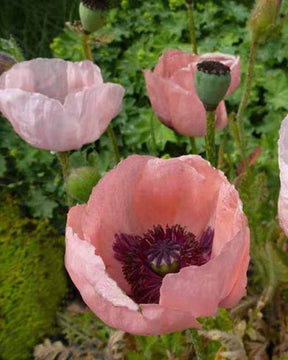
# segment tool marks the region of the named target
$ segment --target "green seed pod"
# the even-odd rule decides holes
[[[76,200],[80,202],[87,202],[94,186],[96,185],[100,178],[98,171],[94,168],[90,167],[84,167],[80,168],[72,169],[68,179],[68,189],[71,196]]]
[[[4,72],[8,70],[15,64],[16,64],[16,60],[10,55],[8,55],[0,51],[0,75]]]
[[[231,82],[230,68],[220,62],[214,61],[203,61],[197,65],[197,69],[195,73],[195,79],[194,79],[196,91],[206,110],[207,111],[215,111],[220,101],[224,99]]]
[[[151,263],[150,266],[153,271],[162,276],[163,276],[169,273],[177,273],[179,270],[179,262],[177,261],[175,261],[170,264],[171,265],[165,264],[163,264],[157,267],[155,264]]]
[[[249,21],[249,25],[253,41],[265,41],[269,35],[273,35],[277,20],[282,4],[282,0],[258,0],[255,5],[254,10],[253,10]]]
[[[97,30],[103,26],[106,20],[108,9],[108,0],[81,0],[79,7],[79,13],[81,22],[84,29],[87,34],[91,33]]]

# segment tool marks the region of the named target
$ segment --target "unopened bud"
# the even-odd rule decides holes
[[[87,202],[94,186],[96,185],[100,178],[98,171],[94,168],[90,167],[84,167],[80,168],[72,169],[68,179],[68,186],[69,194],[76,200],[80,202]]]
[[[105,22],[107,16],[108,6],[108,0],[81,0],[79,7],[79,13],[81,22],[84,29],[88,34],[93,32],[97,30],[102,27]]]
[[[4,72],[8,70],[15,64],[16,64],[16,60],[13,57],[2,52],[0,52],[0,75]]]
[[[252,12],[251,17],[249,21],[249,26],[251,31],[252,37],[254,41],[259,41],[257,40],[264,41],[268,36],[273,34],[276,26],[277,20],[282,4],[282,0],[257,0],[253,11]]]
[[[224,99],[225,95],[227,92],[231,82],[230,68],[220,62],[214,61],[203,61],[197,65],[197,69],[195,73],[195,85],[196,91],[206,110],[207,111],[215,111],[220,101]]]

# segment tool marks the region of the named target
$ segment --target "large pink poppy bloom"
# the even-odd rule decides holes
[[[280,178],[281,186],[279,198],[278,203],[278,213],[280,224],[286,235],[288,236],[288,115],[283,121],[280,129],[280,133],[278,145],[278,156],[280,172]]]
[[[206,60],[212,60],[221,62],[231,68],[231,83],[226,95],[232,94],[238,87],[240,83],[240,58],[226,54],[216,53],[209,53],[199,56],[188,52],[172,49],[164,52],[155,68],[153,72],[149,70],[144,70],[145,77],[148,94],[152,107],[159,118],[164,124],[181,134],[193,137],[201,137],[206,135],[206,112],[202,103],[196,93],[194,82],[194,74],[198,63]],[[215,121],[216,129],[220,130],[226,126],[228,122],[226,108],[223,100],[219,105],[216,111]]]
[[[123,87],[117,84],[103,82],[99,67],[89,61],[77,62],[73,63],[59,59],[44,59],[40,58],[15,64],[10,70],[2,74],[0,78],[0,110],[11,123],[15,131],[27,142],[37,148],[55,151],[66,151],[80,148],[85,144],[97,140],[105,130],[113,118],[117,115],[121,108],[124,91]]]
[[[73,207],[69,212],[66,230],[66,268],[86,303],[104,322],[111,326],[133,334],[144,335],[160,334],[178,331],[191,327],[200,327],[197,317],[214,315],[219,307],[233,307],[245,294],[247,279],[246,273],[249,260],[249,231],[238,193],[222,173],[211,167],[209,163],[198,156],[187,156],[166,160],[145,156],[134,155],[129,157],[102,178],[93,191],[87,204]]]

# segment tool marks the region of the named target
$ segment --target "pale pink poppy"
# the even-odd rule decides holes
[[[199,56],[188,52],[172,49],[164,52],[155,68],[153,72],[149,70],[144,70],[145,77],[148,95],[152,106],[159,119],[167,126],[173,129],[180,134],[195,137],[200,137],[206,135],[206,113],[203,105],[196,93],[194,82],[194,75],[197,64],[205,60],[211,60],[218,61],[230,67],[231,73],[231,83],[226,95],[232,94],[236,90],[240,83],[240,58],[230,55],[218,53],[209,53]],[[223,100],[219,105],[216,111],[215,122],[216,129],[220,130],[226,126],[228,122],[226,108]]]
[[[103,82],[99,67],[89,61],[77,62],[71,62],[58,59],[44,59],[40,58],[15,64],[10,70],[2,74],[0,78],[0,110],[11,123],[15,131],[27,142],[37,148],[55,151],[65,151],[81,148],[83,144],[89,143],[98,139],[105,130],[113,118],[117,115],[121,108],[124,91],[123,87],[117,84]]]
[[[144,156],[133,155],[129,157],[104,176],[94,189],[87,204],[73,207],[69,212],[66,230],[66,268],[88,307],[106,323],[111,326],[133,334],[144,335],[162,334],[200,326],[196,318],[214,315],[219,307],[233,307],[246,293],[250,238],[246,218],[242,210],[242,205],[237,192],[222,173],[211,167],[209,163],[200,157],[190,155],[167,160]]]
[[[278,145],[278,156],[280,172],[280,180],[281,186],[278,204],[278,213],[280,224],[286,235],[288,236],[288,115],[283,121],[280,129],[280,133]]]

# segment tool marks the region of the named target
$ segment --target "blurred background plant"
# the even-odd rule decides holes
[[[64,305],[77,296],[72,287],[67,290],[61,247],[65,218],[65,194],[56,155],[32,148],[16,135],[7,121],[0,121],[0,186],[3,205],[0,209],[1,224],[0,239],[3,269],[9,274],[1,286],[0,314],[1,340],[0,350],[3,360],[31,360],[33,345],[44,342],[35,348],[35,359],[112,359],[192,359],[195,354],[187,332],[157,337],[132,339],[119,332],[114,332],[98,322],[93,314],[76,305],[76,310],[66,310]],[[123,111],[113,122],[121,155],[125,157],[132,153],[176,156],[192,152],[189,139],[178,135],[160,123],[150,108],[142,69],[154,67],[163,50],[174,47],[190,51],[188,20],[184,0],[157,1],[115,0],[111,6],[106,25],[91,37],[93,61],[101,67],[105,81],[118,82],[126,88]],[[268,240],[279,241],[278,224],[275,220],[279,187],[279,174],[277,158],[277,145],[280,123],[288,111],[288,23],[284,22],[258,51],[255,76],[244,120],[248,154],[252,154],[251,163],[258,162],[248,175],[242,175],[239,155],[234,149],[233,140],[228,136],[229,128],[217,133],[217,145],[220,150],[220,166],[239,189],[250,224],[253,240],[263,244]],[[278,328],[268,330],[262,318],[266,316],[261,304],[268,301],[271,294],[265,292],[276,278],[287,279],[287,256],[281,250],[268,246],[256,255],[250,271],[252,295],[230,313],[223,310],[215,318],[204,321],[203,337],[214,341],[205,343],[205,359],[243,359],[247,356],[252,359],[266,359],[269,351],[284,360],[288,349],[280,345],[288,342],[288,318],[278,319]],[[18,60],[52,56],[76,61],[83,60],[81,35],[73,32],[64,23],[78,18],[78,0],[37,0],[1,0],[0,17],[0,49]],[[246,25],[253,5],[252,1],[198,0],[194,7],[199,53],[218,51],[241,56],[243,80],[247,71],[248,58],[251,38]],[[70,154],[71,167],[93,166],[101,176],[116,164],[107,133],[100,140]],[[287,293],[277,290],[275,303],[268,316],[273,316],[274,307],[280,306],[284,315],[287,307]],[[236,112],[243,88],[227,99],[228,112]],[[273,273],[262,267],[261,276],[253,270],[256,262],[259,269],[267,259],[278,267]],[[200,152],[204,152],[204,139],[196,139]],[[284,0],[280,21],[288,9],[288,1]],[[40,291],[44,302],[39,302],[35,294]],[[7,207],[13,209],[13,225]],[[286,240],[280,237],[282,249],[286,246]],[[255,297],[264,290],[262,298]],[[281,303],[284,295],[286,302]]]

